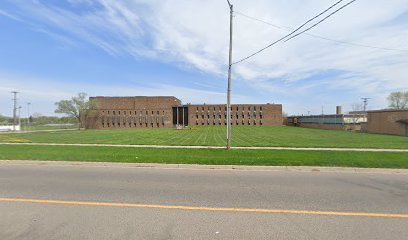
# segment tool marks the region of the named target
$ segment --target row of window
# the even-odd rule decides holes
[[[242,113],[237,112],[233,113],[232,111],[231,115],[231,119],[235,116],[236,120],[240,118],[244,120],[246,118],[251,119],[252,115],[254,119],[256,119],[258,113],[255,111],[252,112],[254,113],[249,112],[245,113],[243,110]],[[206,115],[209,120],[211,115],[214,120],[217,120],[217,118],[221,119],[222,117],[222,115],[224,115],[224,118],[226,118],[227,114],[227,112],[222,112],[225,114],[222,114],[220,110],[218,113],[214,112],[210,113],[210,111],[208,111]],[[262,111],[260,111],[259,114],[259,118],[262,119],[263,117]],[[201,113],[201,119],[204,119],[205,115],[203,111]],[[196,112],[196,119],[199,119],[199,114],[200,113]]]
[[[217,107],[213,106],[215,107],[208,106],[207,108],[206,106],[207,110],[213,109],[213,111],[216,111],[217,108],[219,111],[222,110],[223,107],[224,111],[227,111],[227,107],[226,106],[222,107],[221,106]],[[255,111],[257,110],[257,106],[248,106],[247,109],[249,111],[251,111],[251,108],[254,112]],[[231,107],[230,109],[232,112],[235,108],[237,112],[238,110],[239,112],[240,107],[238,106],[234,107]],[[243,106],[241,108],[243,112],[245,110],[245,106]],[[201,107],[201,110],[204,111],[205,107]],[[262,106],[261,107],[260,105],[259,110],[262,111]],[[198,111],[200,107],[196,107],[197,112]]]
[[[256,125],[258,124],[262,126],[263,125],[263,121],[261,118],[258,122],[255,118],[253,121],[249,120],[247,121],[243,119],[241,120],[236,119],[235,121],[231,120],[231,125]],[[206,122],[203,118],[201,121],[197,120],[196,121],[196,126],[200,125],[201,124],[202,126],[217,125],[223,125],[221,124],[227,125],[227,121],[225,118],[224,121],[219,120],[217,121],[211,121],[208,118]]]
[[[119,127],[160,127],[160,126],[164,127],[166,117],[164,111],[160,113],[160,111],[128,111],[128,115],[126,111],[122,111],[123,115],[120,115],[121,111],[117,111],[118,115],[117,116],[115,111],[102,111],[102,115],[100,117],[102,128]]]

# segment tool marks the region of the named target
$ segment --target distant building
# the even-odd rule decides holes
[[[364,112],[354,112],[347,114],[341,114],[341,107],[337,105],[336,110],[336,114],[309,115],[293,116],[288,117],[287,122],[287,126],[296,126],[308,128],[313,128],[331,130],[345,130],[360,131],[363,123],[367,122],[367,114]]]
[[[389,134],[393,135],[408,136],[408,110],[378,110],[374,111],[368,111],[368,120],[367,124],[366,131],[370,133]]]
[[[192,126],[206,126],[227,125],[227,108],[225,104],[221,104],[183,105],[180,100],[172,96],[160,96],[154,97],[137,96],[133,97],[92,97],[89,99],[97,102],[97,109],[91,112],[86,122],[86,128],[91,129],[122,128],[166,128]],[[263,126],[282,125],[282,105],[278,104],[235,104],[231,106],[231,125]]]

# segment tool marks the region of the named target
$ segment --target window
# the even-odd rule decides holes
[[[142,112],[140,112],[139,118],[139,122],[141,126],[142,124]]]
[[[105,126],[105,120],[104,111],[102,111],[101,120],[101,124],[103,129]]]
[[[260,124],[262,127],[263,123],[262,118],[260,121]]]
[[[112,126],[115,126],[116,116],[115,115],[115,111],[113,111],[112,114],[113,114],[112,119]]]

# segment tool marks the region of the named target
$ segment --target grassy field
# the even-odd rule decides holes
[[[68,126],[22,126],[22,130],[25,131],[30,131],[47,130],[51,130],[68,129],[78,129],[78,126],[74,125],[70,126],[66,125]]]
[[[48,143],[90,143],[152,145],[192,145],[215,146],[223,146],[225,143],[225,127],[214,126],[216,127],[199,127],[185,130],[167,129],[131,129],[97,130],[54,132],[44,132],[17,134],[0,134],[0,142],[25,142]],[[381,148],[408,149],[408,138],[404,137],[383,135],[313,129],[277,126],[234,126],[232,131],[232,146],[263,146],[286,147],[328,147],[351,148]]]
[[[0,159],[17,160],[21,159],[28,160],[57,160],[105,162],[151,163],[195,164],[228,165],[248,165],[279,166],[331,166],[350,167],[373,168],[391,168],[408,169],[408,153],[337,152],[323,151],[282,151],[260,150],[233,150],[229,151],[221,150],[197,149],[165,149],[131,148],[87,147],[59,146],[34,146],[16,145],[10,146],[0,145]]]

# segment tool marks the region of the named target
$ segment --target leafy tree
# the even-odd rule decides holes
[[[402,91],[400,92],[394,92],[389,95],[387,99],[389,104],[389,107],[392,109],[408,109],[408,91],[406,92],[402,92]]]
[[[4,116],[0,114],[0,125],[7,125],[11,123],[12,123],[12,118]]]
[[[57,108],[54,113],[58,113],[67,114],[68,116],[76,118],[79,124],[79,128],[81,128],[85,127],[85,123],[86,119],[91,111],[92,110],[96,108],[96,102],[94,101],[88,100],[87,95],[86,93],[80,93],[76,96],[71,98],[71,100],[62,100],[54,104],[58,107]]]

